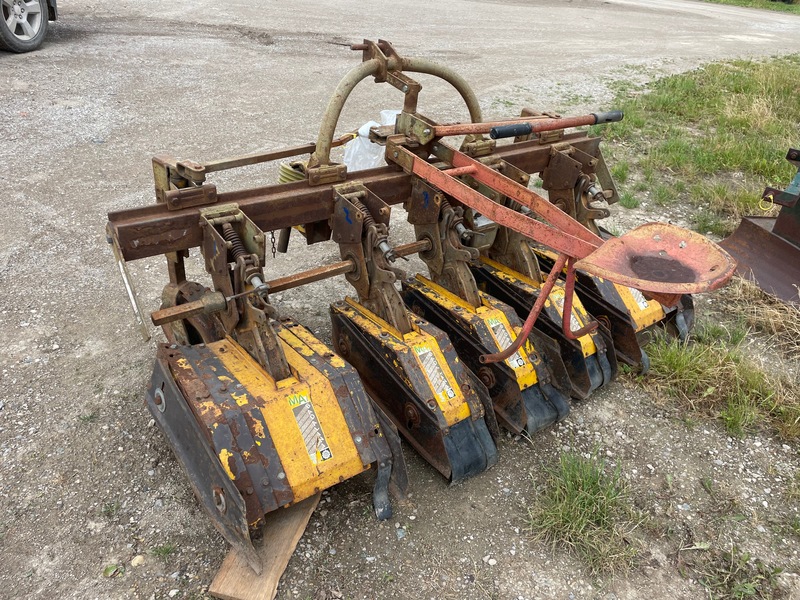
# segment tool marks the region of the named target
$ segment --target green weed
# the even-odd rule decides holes
[[[742,435],[764,422],[785,439],[800,439],[800,390],[794,382],[766,374],[757,364],[743,356],[738,347],[744,337],[743,329],[735,327],[723,333],[717,326],[708,326],[691,342],[686,343],[663,335],[656,336],[647,349],[652,365],[645,380],[659,392],[664,392],[689,410],[722,419],[731,434]]]
[[[796,95],[796,83],[800,77],[800,55],[791,56],[766,60],[713,63],[688,73],[662,78],[643,88],[619,87],[614,107],[625,111],[625,119],[596,130],[612,142],[624,142],[624,146],[614,147],[615,153],[621,155],[625,171],[640,171],[644,179],[636,187],[648,187],[657,205],[666,206],[677,197],[688,193],[688,201],[698,208],[697,229],[726,235],[743,214],[765,214],[759,207],[760,193],[766,184],[778,185],[791,179],[794,169],[783,159],[787,147],[796,142],[800,110]],[[785,8],[783,3],[751,0],[757,4]],[[800,12],[800,6],[794,5],[786,9]]]
[[[721,238],[725,238],[733,231],[734,227],[733,221],[721,217],[716,214],[706,211],[701,211],[692,215],[691,223],[694,230],[702,234],[711,234]]]
[[[708,2],[730,5],[749,7],[755,8],[800,14],[800,0],[790,0],[790,2],[782,2],[766,0],[705,0]]]
[[[548,472],[548,479],[545,488],[539,495],[536,504],[529,508],[530,529],[556,547],[566,547],[584,560],[593,574],[630,570],[638,553],[627,537],[641,519],[631,503],[627,489],[617,469],[608,473],[604,461],[598,458],[587,459],[575,453],[567,452],[560,455],[559,464]]]
[[[92,412],[80,415],[78,417],[81,422],[86,424],[93,423],[97,421],[99,416],[96,411],[92,411]]]
[[[625,208],[630,209],[638,208],[640,204],[639,201],[632,193],[625,191],[620,194],[619,200],[619,204]]]
[[[696,558],[687,563],[699,583],[707,590],[709,597],[715,600],[741,600],[748,598],[770,599],[775,598],[778,592],[777,583],[777,576],[781,573],[782,569],[767,565],[759,559],[753,559],[750,554],[741,552],[738,548],[734,547],[729,551],[712,550],[707,553],[698,553]]]
[[[623,184],[627,182],[629,177],[630,165],[627,161],[618,161],[610,168],[610,172],[616,183]]]
[[[121,507],[120,501],[112,501],[104,504],[101,509],[101,514],[108,518],[112,518],[117,515]]]
[[[167,560],[169,556],[173,554],[177,548],[176,544],[168,543],[163,545],[157,546],[151,549],[151,554],[165,561]]]

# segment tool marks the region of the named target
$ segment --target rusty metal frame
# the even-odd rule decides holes
[[[131,261],[199,247],[202,239],[198,206],[171,211],[164,203],[155,203],[149,206],[109,213],[107,231],[117,241],[122,258]],[[218,193],[218,203],[234,203],[265,232],[307,223],[327,222],[333,212],[335,183],[311,188],[305,181],[229,192]],[[412,177],[392,165],[363,171],[351,179],[359,181],[389,205],[400,204],[410,196]],[[528,173],[539,173],[549,164],[551,147],[535,140],[499,147],[493,155]],[[580,132],[565,135],[563,141],[590,154],[597,155],[601,139]]]

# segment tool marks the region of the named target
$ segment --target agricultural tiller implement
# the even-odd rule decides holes
[[[363,51],[363,62],[341,81],[327,108],[316,144],[206,163],[155,157],[156,205],[109,214],[107,233],[141,326],[147,331],[125,262],[164,254],[170,277],[151,322],[162,327],[167,343],[159,346],[146,402],[187,474],[199,500],[227,540],[242,551],[256,571],[260,567],[248,535],[269,511],[288,506],[369,469],[375,473],[373,503],[379,519],[391,515],[389,488],[402,495],[407,484],[398,433],[452,483],[480,473],[496,463],[499,428],[529,435],[568,416],[571,397],[583,399],[615,377],[618,358],[634,365],[643,361],[636,333],[686,312],[689,294],[719,288],[730,278],[736,265],[725,252],[701,236],[667,224],[650,223],[617,238],[604,239],[594,221],[608,214],[603,204],[616,196],[596,138],[570,128],[622,119],[619,111],[568,118],[525,111],[521,117],[484,123],[477,98],[463,79],[435,62],[400,57],[389,43],[367,41],[352,48]],[[331,148],[353,137],[333,138],[341,110],[354,87],[368,76],[397,88],[406,97],[396,125],[372,128],[370,140],[385,147],[387,166],[353,173],[330,159]],[[331,304],[333,350],[295,320],[277,314],[269,294],[343,274],[356,293]],[[309,244],[332,240],[339,248],[342,261],[270,281],[265,260],[266,232],[280,231],[279,249],[285,252],[292,227],[300,231]],[[416,112],[421,86],[408,73],[430,74],[452,84],[466,104],[472,123],[440,124]],[[211,172],[309,154],[309,159],[281,165],[281,184],[223,193],[205,179]],[[403,203],[416,241],[395,247],[389,242],[391,207]],[[185,260],[191,248],[199,248],[213,287],[186,280]],[[416,253],[428,267],[428,275],[407,276],[394,263]],[[550,200],[527,188],[532,173],[540,173]],[[549,260],[549,274],[543,277],[539,266]],[[495,139],[514,136],[514,143],[498,144]],[[465,136],[459,148],[452,136]]]

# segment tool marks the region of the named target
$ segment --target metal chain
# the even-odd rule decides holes
[[[274,260],[276,257],[276,244],[274,231],[273,229],[270,233],[271,244],[272,256]]]

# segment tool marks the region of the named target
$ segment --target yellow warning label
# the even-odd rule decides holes
[[[444,401],[454,398],[456,394],[454,390],[449,383],[431,348],[424,345],[414,345],[413,348],[437,397],[440,401]]]
[[[565,295],[565,290],[560,287],[554,287],[549,297],[553,303],[559,315],[563,320]],[[580,330],[585,324],[585,320],[580,319],[577,314],[578,308],[578,300],[577,296],[573,295],[573,307],[570,316],[570,330],[573,332]],[[578,340],[585,358],[596,353],[596,347],[590,335],[579,336]]]
[[[489,317],[487,322],[498,344],[501,351],[504,350],[512,344],[512,340],[509,332],[505,324],[499,319],[495,317]],[[526,362],[519,350],[505,360],[512,369],[516,369],[524,366]]]
[[[666,316],[662,306],[657,301],[648,301],[639,290],[618,284],[614,285],[620,297],[630,313],[636,327],[636,332],[640,331],[661,320]]]
[[[318,418],[309,397],[306,393],[296,393],[288,396],[288,401],[302,435],[309,457],[314,464],[331,459],[333,455],[331,449],[323,432]]]

